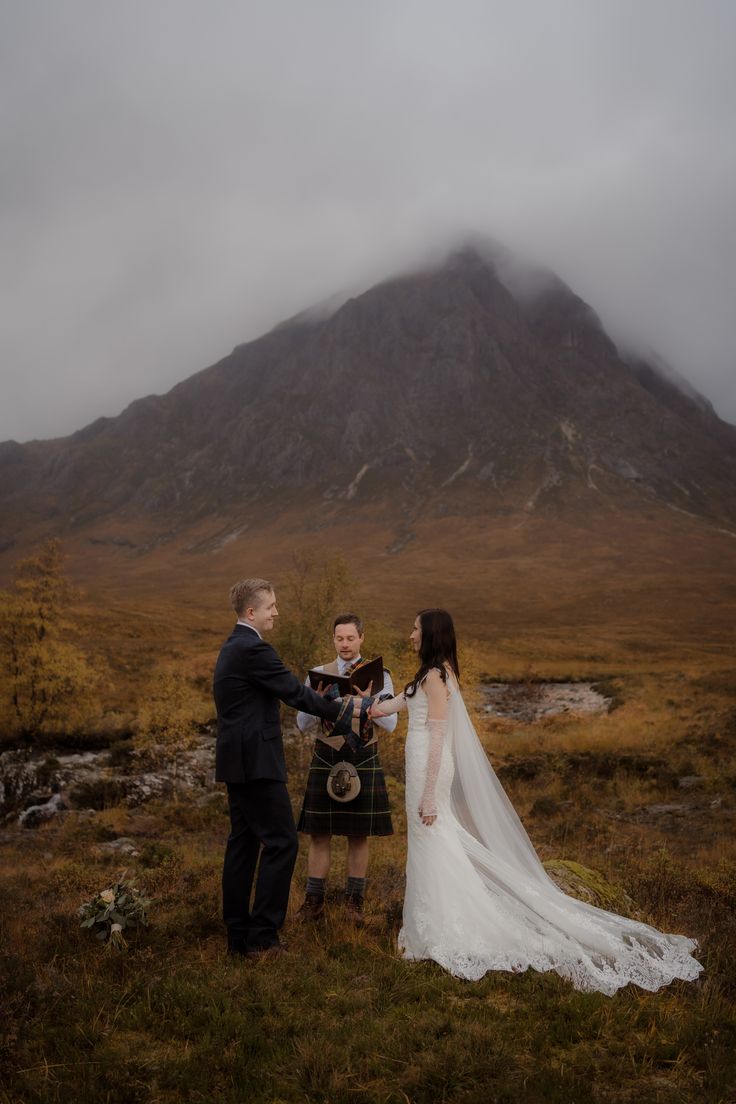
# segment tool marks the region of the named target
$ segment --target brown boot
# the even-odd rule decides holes
[[[298,910],[296,916],[297,920],[304,922],[312,922],[317,920],[324,914],[324,897],[314,894],[306,894],[304,901]]]
[[[353,922],[356,926],[361,927],[365,925],[365,920],[363,915],[364,907],[364,897],[357,895],[351,894],[345,896],[344,907],[346,917]]]

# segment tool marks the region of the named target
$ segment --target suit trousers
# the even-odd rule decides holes
[[[229,945],[234,950],[257,949],[272,946],[279,942],[278,933],[285,921],[292,875],[298,851],[298,839],[290,799],[285,782],[260,779],[239,783],[227,783],[231,828],[226,847],[223,871],[223,918],[227,928]],[[251,905],[254,876],[255,891]]]

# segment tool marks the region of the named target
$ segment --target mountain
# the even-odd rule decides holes
[[[620,353],[589,306],[552,273],[526,268],[501,248],[474,245],[457,249],[434,267],[387,280],[356,297],[302,313],[159,396],[151,395],[133,403],[117,418],[101,418],[66,439],[0,444],[0,515],[6,547],[45,527],[70,534],[116,529],[116,541],[124,546],[126,527],[142,525],[151,544],[175,538],[190,529],[234,532],[283,511],[303,514],[306,530],[319,518],[345,522],[360,511],[377,511],[392,524],[398,543],[414,517],[504,517],[544,512],[570,517],[605,507],[648,510],[654,503],[721,527],[736,527],[736,428],[721,421],[705,399],[655,359]]]

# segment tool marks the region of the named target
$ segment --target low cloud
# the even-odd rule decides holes
[[[0,288],[6,310],[0,343],[0,438],[63,435],[145,393],[162,391],[287,317],[341,290],[366,285],[425,255],[428,246],[473,232],[492,236],[556,272],[594,307],[615,339],[651,346],[708,397],[722,416],[736,423],[733,334],[736,156],[732,119],[736,100],[736,8],[728,2],[557,0],[556,4],[410,0],[360,5],[329,0],[258,5],[135,0],[118,8],[78,0],[6,7],[0,27],[0,126],[4,149],[0,217]]]

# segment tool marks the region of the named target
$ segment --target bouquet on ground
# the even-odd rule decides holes
[[[81,905],[78,911],[81,921],[80,927],[90,929],[98,940],[109,943],[113,946],[123,947],[127,944],[123,932],[129,929],[147,925],[147,910],[152,901],[122,876],[114,886],[103,890]]]

